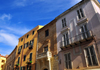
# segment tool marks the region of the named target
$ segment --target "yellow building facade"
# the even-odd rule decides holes
[[[1,55],[0,53],[0,70],[4,70],[6,61],[6,57]]]
[[[38,30],[44,26],[38,26],[36,27],[21,37],[19,38],[19,42],[17,46],[17,48],[15,61],[14,65],[15,63],[14,70],[35,70],[36,66],[36,53],[37,41],[38,35],[37,30]]]

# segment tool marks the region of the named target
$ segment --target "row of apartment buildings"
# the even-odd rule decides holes
[[[51,22],[44,26],[38,26],[34,28],[30,31],[21,37],[19,38],[19,42],[18,44],[12,53],[8,56],[7,60],[8,64],[6,65],[5,70],[70,70],[75,70],[79,69],[84,70],[89,70],[100,69],[100,3],[96,0],[83,0],[81,1],[75,5],[58,16],[53,20]],[[11,55],[15,57],[13,58],[11,61]],[[13,65],[11,66],[10,62],[11,63],[12,61]],[[8,68],[11,67],[12,67],[12,69]],[[13,61],[14,59],[14,63]]]
[[[8,55],[4,56],[0,54],[0,70],[4,70],[6,62],[6,59]]]

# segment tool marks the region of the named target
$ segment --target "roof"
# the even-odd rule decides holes
[[[4,56],[0,54],[0,58],[1,57],[7,58],[7,56]]]
[[[53,24],[58,20],[54,19],[53,20],[40,29],[39,28],[38,33],[40,31],[51,24]]]
[[[61,14],[56,17],[56,19],[58,19],[66,14],[67,14],[79,6],[88,1],[91,1],[89,0],[83,0],[81,1],[70,8]],[[99,4],[98,0],[92,0],[98,5],[96,6],[100,7],[100,2]]]
[[[40,26],[41,26],[43,25],[39,25],[29,31],[25,34],[19,38],[19,39],[23,37],[29,33],[36,28]]]
[[[12,53],[16,50],[17,46],[16,46],[12,52],[11,51],[10,56],[9,54],[7,58],[11,56]]]

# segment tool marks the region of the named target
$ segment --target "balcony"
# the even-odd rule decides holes
[[[18,51],[18,53],[19,55],[21,51]]]
[[[29,45],[29,49],[32,49],[33,47],[33,45]]]
[[[42,52],[44,53],[37,54],[37,59],[45,58],[48,57],[48,58],[52,57],[52,53],[48,51],[46,52]]]
[[[18,60],[15,65],[17,68],[19,65]]]
[[[26,64],[31,64],[32,63],[32,59],[28,58],[26,62]]]
[[[61,49],[66,47],[66,48],[70,46],[76,45],[76,44],[80,43],[91,40],[91,38],[92,40],[94,36],[93,35],[92,31],[88,31],[84,32],[80,34],[75,36],[68,39],[65,39],[65,41],[61,41],[60,45]]]

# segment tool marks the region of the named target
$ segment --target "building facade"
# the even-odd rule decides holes
[[[17,70],[35,70],[36,68],[36,54],[37,40],[38,35],[37,30],[43,27],[44,26],[38,26],[36,27],[21,37],[19,38],[19,42],[17,46],[16,56],[15,61],[15,65],[14,69]]]
[[[55,19],[49,23],[39,30],[38,31],[38,40],[37,51],[36,64],[37,62],[36,66],[37,64],[36,69],[37,70],[58,70],[58,61],[57,52],[57,48],[56,33],[56,19]]]
[[[0,53],[0,70],[4,70],[6,61],[6,56],[2,56]]]
[[[76,70],[74,69],[89,70],[100,69],[100,3],[96,0],[82,0],[82,1],[72,7],[57,17],[56,18],[57,20],[56,25],[57,41],[57,46],[59,62],[59,70],[67,70],[71,69]]]
[[[5,69],[3,70],[14,70],[14,65],[16,53],[16,51],[17,45],[15,48],[7,58],[6,60]]]

